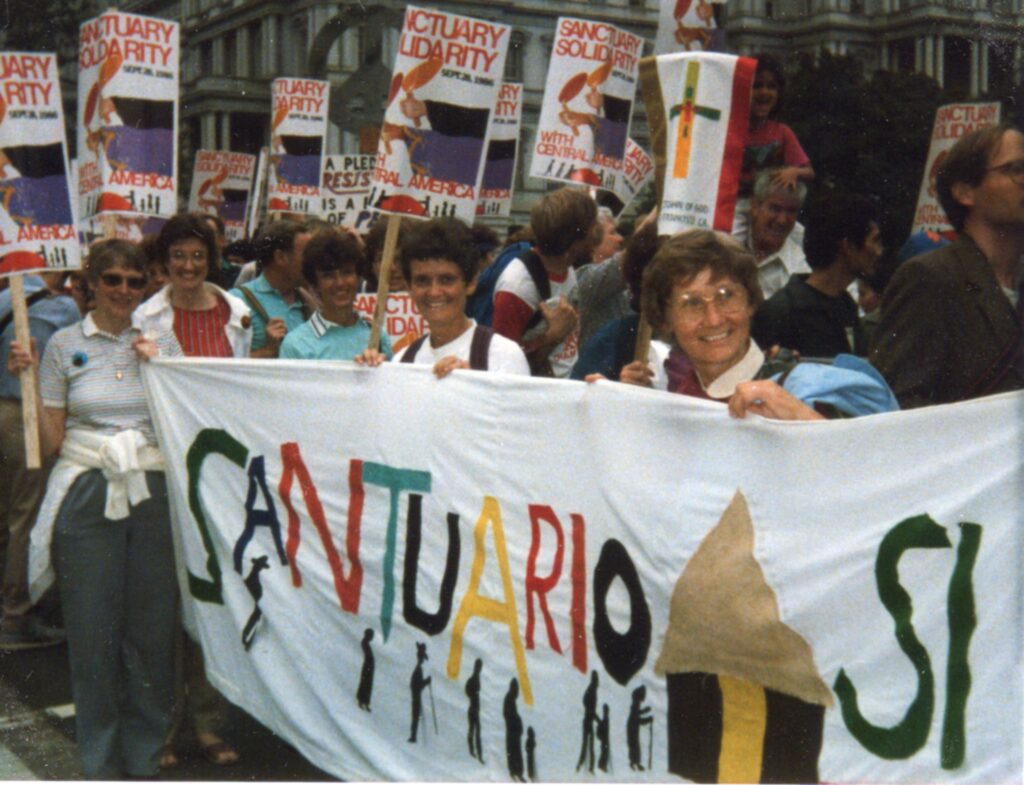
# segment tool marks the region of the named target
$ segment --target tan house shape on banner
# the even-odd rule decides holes
[[[833,696],[817,671],[809,642],[781,621],[777,599],[754,555],[754,529],[746,499],[739,490],[715,527],[707,534],[677,580],[670,601],[669,622],[654,672],[666,678],[668,697],[668,771],[696,782],[818,782],[818,760],[822,745],[825,708],[833,705]]]

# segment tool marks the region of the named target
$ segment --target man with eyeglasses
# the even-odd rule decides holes
[[[871,359],[886,378],[904,408],[959,401],[1024,388],[1024,358],[1022,352],[1021,258],[1024,253],[1024,134],[1006,124],[979,130],[959,140],[944,160],[936,179],[939,201],[959,236],[954,243],[906,261],[896,272],[884,293],[881,318]]]

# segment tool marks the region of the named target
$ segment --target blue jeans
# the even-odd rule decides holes
[[[128,776],[153,776],[159,772],[159,756],[168,727],[173,699],[175,614],[178,595],[165,480],[163,472],[146,472],[151,498],[131,508],[129,518],[111,522],[103,516],[107,484],[99,470],[90,470],[79,476],[64,499],[55,526],[53,553],[69,646],[72,692],[76,708],[76,732],[83,772],[88,779],[119,779]]]

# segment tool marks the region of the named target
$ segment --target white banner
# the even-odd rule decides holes
[[[1022,768],[1021,621],[1021,533],[1024,529],[1024,393],[914,411],[820,424],[730,419],[723,405],[609,383],[591,385],[463,371],[438,381],[428,368],[390,365],[374,370],[339,362],[185,360],[151,362],[144,371],[167,471],[188,625],[203,644],[209,678],[220,690],[326,771],[346,780],[542,780],[854,782],[1016,782]]]
[[[331,224],[366,232],[380,213],[370,205],[370,191],[377,157],[371,154],[326,155],[321,189],[321,216]]]
[[[270,161],[267,187],[268,213],[283,212],[317,214],[320,207],[320,190],[328,115],[329,81],[295,78],[278,78],[272,82],[272,113]]]
[[[661,198],[658,222],[659,234],[669,234],[695,227],[729,232],[732,228],[744,147],[747,139],[750,97],[756,61],[748,58],[713,53],[670,54],[646,58],[641,63],[640,78],[651,135],[657,186]]]
[[[997,102],[985,103],[946,104],[938,108],[934,122],[929,151],[921,184],[911,232],[928,231],[951,233],[953,228],[939,202],[936,187],[937,172],[949,151],[959,139],[974,131],[1000,123],[1001,105]]]
[[[252,190],[257,157],[253,155],[226,151],[198,150],[195,161],[189,203],[189,211],[218,215],[224,221],[226,238],[231,242],[244,238],[246,217]]]
[[[562,17],[558,19],[530,172],[530,176],[594,186],[613,191],[618,191],[636,90],[638,62],[642,53],[643,39],[617,27],[605,23]]]
[[[704,0],[660,0],[658,28],[655,43],[655,54],[666,54],[682,51],[702,51],[710,49],[716,27],[711,3]]]
[[[18,272],[76,268],[80,267],[80,250],[72,202],[60,85],[56,56],[52,54],[13,52],[0,52],[0,275]]]
[[[523,84],[503,82],[491,121],[490,135],[480,194],[476,209],[477,216],[506,217],[511,214],[515,176],[518,160],[519,137],[523,99]]]
[[[113,11],[82,24],[80,31],[78,90],[78,143],[80,216],[84,219],[103,213],[133,214],[169,218],[177,211],[177,140],[179,85],[179,26],[177,22]]]
[[[623,207],[620,213],[625,211],[639,192],[654,180],[654,162],[648,154],[630,138],[627,143],[622,177],[620,187],[616,194],[623,203]]]
[[[425,217],[452,216],[471,224],[473,220],[482,176],[490,122],[501,83],[511,28],[505,25],[435,10],[407,6],[378,148],[378,162],[372,193],[372,203],[383,211]]]

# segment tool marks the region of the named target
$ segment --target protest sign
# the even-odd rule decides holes
[[[371,226],[379,213],[370,204],[370,189],[377,156],[369,154],[326,155],[321,190],[321,216],[333,225],[352,228],[363,233]]]
[[[622,177],[617,195],[623,204],[621,212],[625,211],[636,196],[654,177],[654,163],[650,156],[631,139],[627,139],[627,144]]]
[[[382,329],[390,339],[393,351],[397,352],[427,332],[427,324],[416,308],[411,296],[408,292],[389,292],[383,316]],[[355,310],[368,319],[373,319],[378,298],[376,293],[362,293],[356,296]]]
[[[939,107],[936,113],[928,155],[921,184],[911,232],[928,231],[951,234],[953,228],[939,202],[936,187],[936,175],[948,152],[959,139],[974,131],[1000,123],[1001,105],[997,102],[985,103],[972,103],[950,104]]]
[[[0,276],[11,273],[80,267],[80,250],[72,202],[61,95],[56,55],[43,53],[1,52],[0,57]]]
[[[490,135],[480,195],[476,210],[478,216],[507,217],[511,213],[515,174],[517,166],[523,92],[523,85],[515,83],[502,83],[495,109],[491,121]]]
[[[681,51],[705,51],[711,48],[716,26],[713,14],[712,3],[705,0],[660,0],[658,27],[655,42],[655,55],[668,54]]]
[[[473,223],[490,123],[501,81],[510,33],[508,26],[436,10],[407,6],[378,148],[378,156],[370,202],[383,211],[424,217],[449,216]]]
[[[658,221],[659,234],[671,234],[689,228],[700,227],[729,232],[732,227],[744,148],[747,136],[750,98],[756,61],[752,59],[712,53],[680,53],[642,59],[640,67],[640,82],[648,118],[655,164],[655,186],[658,191],[660,206]]]
[[[294,78],[278,78],[272,82],[272,113],[270,158],[268,172],[267,199],[269,212],[318,213],[320,206],[320,190],[328,113],[329,81]]]
[[[594,186],[613,191],[618,190],[636,89],[637,69],[644,39],[606,23],[562,17],[558,20],[530,171],[530,176]]]
[[[148,363],[143,372],[166,466],[186,622],[203,646],[208,677],[226,695],[326,771],[344,780],[497,781],[510,779],[651,781],[980,783],[1018,780],[1022,764],[1020,568],[1024,475],[1024,393],[853,420],[805,424],[730,418],[724,405],[611,383],[591,385],[464,371],[438,381],[427,367],[390,365],[368,370],[348,363],[179,360]],[[252,417],[252,400],[279,417]],[[295,402],[296,376],[302,376],[302,404]]]
[[[224,222],[226,238],[230,243],[245,237],[245,225],[257,159],[254,155],[224,151],[198,150],[196,154],[189,204],[189,211],[218,215]]]
[[[176,22],[113,11],[84,23],[80,28],[78,100],[79,215],[87,219],[104,212],[169,217],[177,211],[177,140],[179,77],[179,26]]]

